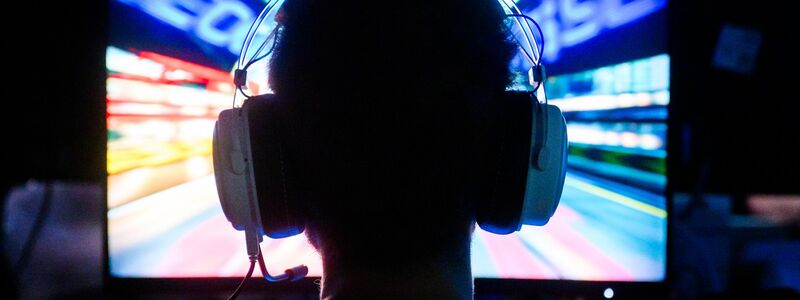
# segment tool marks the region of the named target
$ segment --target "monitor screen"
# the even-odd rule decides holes
[[[568,125],[569,143],[568,171],[561,203],[550,223],[543,227],[524,227],[519,233],[502,236],[476,230],[472,243],[472,271],[475,278],[552,279],[588,281],[655,282],[665,280],[667,215],[665,195],[666,179],[666,123],[669,94],[669,57],[665,54],[664,9],[667,0],[601,1],[525,1],[517,1],[522,11],[540,22],[547,41],[543,58],[550,74],[544,87],[550,102],[562,108]],[[213,126],[220,111],[231,107],[234,93],[231,72],[247,30],[265,1],[220,1],[186,0],[176,1],[114,0],[110,5],[110,43],[107,49],[107,187],[108,265],[112,278],[155,278],[242,277],[249,267],[243,232],[235,231],[222,213],[215,187],[211,155]],[[270,269],[280,270],[300,264],[308,265],[311,276],[321,276],[320,258],[302,235],[278,240],[266,239],[261,245]],[[510,67],[525,74],[525,62],[518,56]]]

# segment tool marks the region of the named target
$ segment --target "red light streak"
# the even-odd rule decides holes
[[[178,59],[151,52],[143,51],[139,53],[140,57],[152,60],[163,64],[167,67],[168,71],[177,69],[184,70],[197,76],[208,80],[209,81],[232,82],[232,77],[230,73],[222,71],[212,68],[188,62]]]

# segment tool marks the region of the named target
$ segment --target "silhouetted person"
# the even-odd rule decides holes
[[[496,0],[397,1],[376,3],[362,0],[323,1],[319,0],[287,0],[280,17],[283,25],[271,64],[270,85],[285,102],[285,109],[290,118],[290,138],[287,161],[297,171],[294,175],[307,211],[306,235],[321,255],[324,269],[321,297],[326,299],[375,298],[440,299],[471,298],[473,293],[470,260],[470,242],[475,223],[474,200],[487,195],[487,180],[492,177],[489,149],[491,136],[487,128],[494,102],[510,82],[509,62],[515,50],[506,32],[503,12]]]

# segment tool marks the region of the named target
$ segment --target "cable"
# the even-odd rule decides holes
[[[281,0],[277,0],[273,1],[269,1],[259,15],[251,25],[246,35],[239,55],[238,66],[241,67],[244,62],[246,56],[253,38],[255,37],[256,33],[265,19],[278,3]]]
[[[257,257],[259,264],[260,269],[265,280],[272,282],[287,281],[296,281],[301,279],[305,277],[308,273],[308,269],[305,265],[301,265],[288,269],[282,274],[274,276],[270,275],[265,265],[264,259],[259,247],[259,251]]]
[[[537,64],[534,60],[533,58],[524,47],[522,47],[520,42],[515,35],[511,34],[512,37],[517,44],[521,51],[528,60],[530,64],[535,66]]]
[[[276,43],[273,43],[272,46],[268,52],[262,56],[250,61],[246,64],[242,70],[246,70],[253,64],[265,58],[270,55],[274,51]],[[244,90],[241,85],[236,88],[248,99],[252,97],[252,96],[244,92]],[[236,92],[234,90],[233,103],[234,108],[235,106]]]
[[[544,70],[537,70],[537,72],[542,72],[541,76],[541,80],[532,91],[532,93],[536,94],[540,87],[544,88],[543,86],[545,82],[546,78],[545,79],[546,73],[545,75]],[[543,65],[539,64],[533,67],[537,68],[542,68],[542,66]],[[547,98],[545,93],[545,103],[547,103]]]
[[[257,256],[257,258],[262,275],[267,281],[273,282],[282,281],[287,279],[290,277],[286,274],[284,274],[278,275],[274,277],[270,275],[265,265],[265,262],[262,254],[260,250]]]
[[[251,96],[244,92],[244,91],[241,86],[239,87],[238,88],[238,89],[246,98],[247,99],[251,98]]]
[[[247,280],[251,277],[253,273],[255,268],[256,258],[254,257],[250,257],[250,264],[249,269],[246,275],[242,280],[235,290],[232,295],[228,297],[228,300],[232,300],[237,298]]]
[[[271,276],[266,268],[264,259],[259,246],[257,255],[249,255],[250,265],[246,275],[239,284],[231,296],[229,296],[228,300],[232,300],[237,298],[246,282],[250,278],[251,278],[254,271],[256,262],[258,262],[260,270],[264,279],[271,282],[285,281],[286,280],[295,281],[305,277],[308,271],[307,267],[303,265],[290,269],[286,270],[284,274],[275,276]]]
[[[510,0],[500,0],[507,8],[512,14],[517,14],[522,15],[522,13],[519,9],[515,2]],[[521,25],[517,20],[518,25],[522,31],[527,33],[528,34],[529,34],[531,39],[535,39],[535,36],[534,36],[529,24],[526,21],[525,25],[527,26],[523,27]],[[535,51],[532,47],[530,51]],[[527,29],[527,31],[524,30]]]
[[[540,26],[535,20],[528,16],[520,13],[513,13],[505,16],[514,18],[527,40],[529,44],[529,48],[533,51],[534,47],[539,50],[538,53],[538,59],[534,61],[532,55],[527,52],[524,47],[520,46],[523,51],[522,51],[531,63],[537,72],[542,72],[541,81],[531,92],[535,95],[539,88],[544,86],[545,77],[544,70],[540,70],[542,67],[541,62],[545,45],[545,41],[543,32]],[[541,46],[532,44],[525,29],[519,22],[517,18],[522,18],[526,20],[526,25],[530,31],[530,27],[529,22],[534,24],[539,34],[541,42]],[[510,10],[519,12],[518,8],[514,5],[513,10],[511,6],[503,0],[500,1]],[[545,104],[549,104],[545,93]],[[519,45],[519,41],[512,35],[517,42]],[[532,31],[529,35],[533,36]],[[535,42],[535,36],[534,38],[534,44]]]
[[[241,67],[244,62],[244,59],[250,47],[250,44],[255,36],[256,32],[263,22],[264,19],[269,13],[273,8],[269,6],[274,2],[268,1],[265,7],[259,14],[249,28],[242,45],[240,49],[239,57],[237,61],[237,67]],[[234,90],[232,103],[232,107],[235,108],[236,100],[236,89],[242,92],[241,86],[237,86]],[[243,91],[242,94],[247,96]],[[256,30],[254,32],[254,26]]]
[[[235,108],[236,101],[236,97],[237,93],[236,94],[236,89],[235,89],[233,94],[232,107],[233,108]]]
[[[265,58],[271,54],[272,54],[276,46],[277,42],[278,41],[274,41],[269,51],[265,54],[264,55],[254,59],[250,61],[244,66],[243,70],[247,70],[251,65]],[[259,50],[257,53],[260,52]]]
[[[266,56],[262,56],[258,58],[256,58],[263,50],[265,45],[269,43],[269,40],[265,40],[267,41],[264,41],[254,54],[253,56],[248,62],[242,69],[245,70],[255,61],[259,60]],[[274,41],[273,44],[274,46]]]
[[[533,23],[537,29],[539,33],[540,38],[541,42],[541,48],[537,44],[538,51],[539,49],[538,58],[539,58],[537,62],[533,63],[536,68],[542,68],[541,61],[541,57],[542,59],[545,44],[545,40],[540,25],[533,19],[526,15],[522,14],[510,14],[506,17],[523,18],[526,20],[526,25],[529,22]],[[545,75],[543,70],[541,70],[542,75],[541,82],[533,89],[532,93],[536,93],[540,87],[544,88],[543,87],[545,79]],[[549,104],[545,93],[545,104]],[[530,54],[526,53],[525,54],[530,58]],[[537,70],[538,73],[540,70]]]
[[[274,30],[270,32],[270,33],[265,40],[253,55],[249,62],[245,65],[244,69],[245,69],[256,60],[256,61],[261,59],[265,57],[271,53],[274,48],[275,44],[277,40],[276,35],[278,31],[281,27],[279,24]],[[269,43],[271,39],[273,42],[269,52],[263,56],[260,57],[256,59],[260,53],[264,50],[264,47]]]
[[[246,64],[242,70],[246,70],[253,64],[265,58],[270,55],[274,51],[276,42],[275,44],[274,42],[272,46],[270,49],[267,53],[262,56],[250,61]],[[237,86],[236,89],[237,89],[248,99],[253,97],[248,94],[244,92],[244,90],[241,86]],[[234,91],[233,100],[233,105],[231,106],[235,107],[236,95],[236,91]]]
[[[244,57],[246,53],[250,46],[250,43],[255,35],[253,29],[256,24],[260,25],[267,11],[265,6],[265,8],[251,25],[243,41],[243,45],[240,49],[239,57],[237,61],[237,66],[240,67],[244,62]],[[270,4],[268,2],[267,6]]]
[[[252,58],[242,67],[242,64],[246,56],[254,35],[252,37],[253,26],[258,23],[259,25],[255,27],[256,31],[260,27],[264,17],[268,15],[273,8],[281,1],[268,2],[266,9],[265,8],[253,24],[248,32],[241,50],[238,62],[237,76],[240,69],[244,75],[243,82],[246,80],[246,70],[253,64],[269,56],[274,51],[276,44],[275,34],[280,27],[279,26],[274,30],[269,35],[254,54]],[[236,100],[236,89],[243,94],[248,100],[252,96],[246,93],[240,83],[235,83],[237,85],[235,88],[232,103],[232,107],[235,108]],[[270,39],[272,39],[272,45],[267,53],[261,56],[256,58],[263,50],[265,46],[269,43]],[[233,80],[236,82],[238,79]],[[268,5],[272,3],[272,6]]]
[[[540,61],[543,54],[543,50],[545,46],[545,41],[544,37],[543,32],[540,26],[535,20],[528,16],[523,14],[509,14],[508,17],[522,18],[526,19],[526,21],[533,23],[537,29],[538,32],[541,38],[541,47],[539,47],[539,62],[537,62],[537,65],[540,64]]]
[[[531,32],[529,37],[529,32],[525,30],[518,18],[515,17],[514,20],[525,38],[529,47],[531,52],[535,51],[534,50],[531,41],[533,37]],[[505,1],[507,0],[500,0],[501,3],[507,8],[511,15],[507,15],[507,17],[519,12],[517,8],[517,10],[512,9],[512,5],[516,8],[516,4],[510,4]],[[524,47],[521,47],[523,51],[528,57],[532,65],[537,63]],[[519,45],[521,44],[512,33],[512,35]],[[530,29],[528,25],[529,30]],[[527,26],[527,21],[526,24]]]
[[[543,42],[544,37],[540,28],[537,22],[531,18],[521,12],[515,3],[513,3],[512,1],[510,11],[512,7],[513,9],[512,14],[524,16],[523,17],[527,20],[525,23],[525,28],[527,28],[528,32],[535,41],[535,37],[533,33],[529,23],[527,21],[532,21],[536,25],[543,43],[542,48],[538,48],[539,47],[535,42],[531,50],[535,51],[538,50],[539,55],[536,63],[540,63],[543,51],[544,41]],[[536,47],[536,50],[533,49],[533,47]],[[507,0],[502,0],[505,1]]]
[[[34,250],[36,242],[43,227],[46,216],[49,213],[52,195],[51,182],[45,182],[44,187],[44,191],[41,204],[38,211],[37,215],[30,232],[24,244],[19,258],[12,268],[12,274],[19,274],[28,263],[32,251]]]
[[[242,48],[240,52],[238,63],[238,67],[242,67],[246,58],[251,45],[250,44],[255,37],[259,29],[267,18],[273,12],[276,7],[281,7],[284,0],[272,0],[267,2],[267,4],[253,23],[248,31],[247,35],[245,37]],[[274,29],[270,34],[265,40],[265,44],[274,35],[275,31]],[[259,48],[262,49],[264,44]],[[255,54],[252,56],[256,56],[259,54]],[[257,53],[261,51],[260,49]]]

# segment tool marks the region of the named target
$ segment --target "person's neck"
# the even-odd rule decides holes
[[[356,268],[337,262],[327,262],[323,259],[323,274],[320,298],[324,300],[355,299],[469,299],[473,299],[473,280],[471,272],[469,253],[467,249],[466,254],[456,255],[438,261],[426,263],[416,263],[412,266],[405,266],[400,270],[393,270],[379,264],[371,265],[365,268]]]

